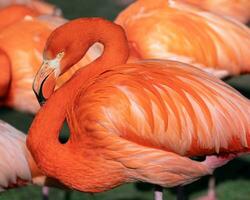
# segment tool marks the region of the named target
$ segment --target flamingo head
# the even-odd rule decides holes
[[[74,30],[70,27],[65,24],[53,31],[47,41],[46,47],[45,47],[43,55],[43,61],[42,65],[37,73],[33,83],[33,89],[36,95],[38,100],[41,105],[46,101],[53,92],[55,88],[57,78],[65,72],[73,65],[79,61],[82,57],[81,47],[78,46],[82,43],[72,39],[72,32],[77,35],[77,30]]]

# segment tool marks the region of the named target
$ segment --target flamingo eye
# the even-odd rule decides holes
[[[61,59],[65,54],[64,52],[59,52],[61,53],[58,53],[56,57],[57,59]]]

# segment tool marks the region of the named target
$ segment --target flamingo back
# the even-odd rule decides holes
[[[72,108],[68,109],[69,124],[73,134],[69,142],[78,142],[82,138],[83,143],[86,137],[105,138],[112,138],[112,135],[146,146],[164,150],[187,156],[193,156],[204,155],[227,152],[237,152],[249,150],[250,118],[250,102],[231,87],[214,77],[198,69],[181,63],[170,61],[146,61],[133,64],[122,65],[113,70],[108,71],[99,76],[97,80],[94,79],[87,84],[83,84],[82,91],[77,95],[72,103]],[[91,130],[91,134],[85,131]]]
[[[249,13],[250,7],[250,1],[246,0],[205,0],[201,1],[197,0],[178,0],[181,2],[185,2],[209,11],[228,17],[232,18],[244,23],[248,22],[250,18],[250,11]]]
[[[35,74],[42,62],[42,52],[47,38],[52,30],[44,23],[34,18],[27,16],[22,20],[12,25],[5,29],[0,32],[0,39],[1,47],[6,53],[8,55],[11,62],[11,73],[12,79],[9,90],[8,96],[6,99],[6,105],[13,107],[17,107],[21,110],[27,110],[31,112],[35,112],[39,109],[39,105],[36,101],[35,96],[32,91],[32,84]]]
[[[5,99],[5,105],[15,108],[22,111],[27,111],[33,113],[37,112],[40,107],[33,92],[32,88],[33,80],[35,75],[42,63],[43,57],[42,53],[44,48],[46,44],[46,41],[51,32],[58,26],[62,24],[66,21],[58,17],[46,16],[42,16],[35,18],[28,16],[23,19],[9,26],[0,32],[0,41],[2,50],[7,54],[11,63],[11,83],[9,89],[8,95]],[[58,85],[61,85],[71,77],[74,72],[82,66],[94,59],[95,56],[92,56],[89,52],[81,61],[80,63],[76,65],[61,77],[58,81]],[[93,55],[96,53],[93,51]]]
[[[121,12],[115,22],[121,25],[126,31],[132,54],[137,55],[141,58],[149,59],[153,58],[164,59],[170,59],[192,64],[196,66],[210,71],[219,77],[223,77],[232,74],[237,74],[250,71],[249,47],[250,43],[250,32],[247,27],[239,23],[224,19],[211,13],[173,1],[158,0],[154,1],[137,1],[122,12]]]

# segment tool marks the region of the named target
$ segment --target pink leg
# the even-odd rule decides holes
[[[195,200],[215,200],[217,199],[216,195],[215,186],[215,177],[213,176],[212,175],[209,179],[208,191],[207,195],[200,197],[197,199]]]
[[[155,186],[154,195],[154,200],[163,200],[163,190],[161,186]]]
[[[43,200],[48,200],[49,198],[49,187],[45,186],[42,188],[42,194]]]
[[[213,170],[226,164],[233,159],[240,155],[241,154],[230,154],[223,156],[218,156],[216,155],[206,156],[205,162],[204,160],[203,163]],[[208,192],[207,195],[201,197],[196,200],[216,200],[215,183],[215,177],[211,176],[209,180]]]

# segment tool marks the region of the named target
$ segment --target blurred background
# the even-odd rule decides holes
[[[215,171],[216,183],[216,189],[219,200],[250,200],[250,157],[242,157],[231,162],[227,165]],[[65,191],[57,189],[51,189],[50,194],[50,200],[89,200],[149,200],[153,199],[153,189],[150,185],[142,183],[137,183],[135,184],[128,184],[117,188],[108,192],[97,194],[86,194],[75,191]],[[124,7],[123,3],[117,4],[118,0],[107,0],[103,1],[99,0],[51,0],[47,1],[58,6],[63,12],[64,17],[68,19],[72,19],[80,17],[91,17],[96,16],[103,17],[112,21]],[[6,108],[0,109],[0,118],[8,122],[23,132],[27,132],[34,116],[28,114],[22,113]],[[0,199],[3,200],[27,200],[25,199],[37,200],[42,198],[41,193],[41,188],[33,186],[25,187],[24,188],[14,189],[0,194]],[[193,199],[205,193],[207,190],[208,177],[205,177],[200,180],[190,185],[184,187],[183,191],[185,195],[185,199]],[[244,75],[225,80],[226,82],[233,86],[244,95],[250,98],[250,76]],[[165,189],[166,200],[176,199],[177,188]],[[62,134],[67,136],[67,129],[65,128]]]

